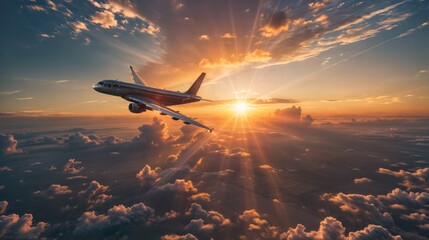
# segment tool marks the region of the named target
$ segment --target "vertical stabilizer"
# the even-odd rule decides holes
[[[132,77],[133,75],[133,79],[136,84],[144,85],[145,86],[147,85],[134,70],[132,66],[130,66]]]
[[[206,75],[207,74],[203,72],[197,79],[193,84],[186,92],[188,94],[196,95]]]

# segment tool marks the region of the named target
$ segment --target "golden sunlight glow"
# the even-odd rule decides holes
[[[234,108],[236,113],[240,114],[244,114],[249,108],[249,105],[245,102],[238,102],[234,104]]]

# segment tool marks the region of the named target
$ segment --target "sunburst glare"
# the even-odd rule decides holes
[[[234,109],[236,114],[238,114],[242,115],[246,113],[249,109],[249,104],[245,102],[238,102],[234,104]]]

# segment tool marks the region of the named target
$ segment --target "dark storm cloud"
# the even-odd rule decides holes
[[[14,154],[18,153],[22,153],[22,150],[18,149],[17,147],[18,141],[14,139],[14,136],[9,134],[0,133],[0,147],[1,155]]]
[[[25,214],[21,216],[14,214],[8,215],[0,215],[0,237],[7,238],[35,239],[39,237],[49,226],[49,224],[44,222],[39,222],[33,225],[33,214]]]
[[[107,210],[107,214],[100,214],[98,215],[94,212],[86,212],[78,219],[76,227],[74,231],[75,234],[83,234],[87,232],[96,231],[101,231],[107,228],[133,223],[144,223],[150,219],[154,214],[154,210],[143,203],[133,204],[131,207],[126,207],[123,205],[117,205]]]

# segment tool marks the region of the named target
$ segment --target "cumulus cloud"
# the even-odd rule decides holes
[[[193,235],[189,233],[185,235],[179,235],[173,234],[165,235],[161,237],[161,240],[198,240],[198,238],[197,238]]]
[[[401,185],[406,187],[408,191],[409,190],[429,190],[428,184],[429,182],[429,168],[423,168],[417,169],[413,172],[403,170],[395,171],[383,168],[379,168],[378,172],[382,174],[385,174],[397,177],[403,179],[403,181]]]
[[[8,134],[0,133],[0,150],[2,155],[4,155],[22,153],[22,150],[18,149],[17,147],[18,141],[14,139],[14,136],[10,134]]]
[[[59,184],[53,184],[45,190],[39,190],[34,192],[34,195],[39,196],[41,196],[52,199],[53,198],[56,196],[69,194],[73,192],[72,191],[68,186],[64,186]]]
[[[198,127],[191,125],[185,125],[181,127],[180,130],[182,133],[182,135],[177,139],[178,143],[180,141],[191,141],[194,137],[200,130]]]
[[[280,237],[281,240],[293,240],[297,239],[320,240],[326,239],[347,240],[380,239],[392,240],[396,240],[403,239],[399,236],[392,236],[390,232],[382,226],[370,224],[362,230],[354,232],[350,232],[346,238],[345,233],[345,229],[341,222],[332,217],[326,217],[320,224],[319,229],[315,231],[306,232],[305,226],[299,224],[294,228],[290,228],[288,231],[281,234]]]
[[[104,140],[104,144],[111,145],[115,145],[120,144],[125,142],[125,141],[114,136],[110,136],[105,139]]]
[[[118,26],[117,19],[116,21],[115,16],[112,12],[108,11],[104,10],[106,11],[99,11],[94,14],[91,19],[91,22],[95,24],[99,24],[101,27],[106,28],[113,28]]]
[[[301,120],[301,114],[302,110],[301,107],[297,107],[293,106],[292,107],[283,109],[276,109],[274,113],[276,116],[283,117],[288,121],[293,122],[300,122]]]
[[[83,146],[87,146],[100,145],[100,140],[97,136],[93,135],[86,135],[79,132],[78,132],[68,136],[64,141],[64,143],[66,143],[72,146],[77,146],[75,147]]]
[[[81,217],[79,217],[74,233],[78,234],[82,234],[86,232],[97,231],[101,231],[111,227],[123,225],[133,223],[146,223],[154,214],[154,210],[142,203],[135,204],[130,207],[126,207],[123,205],[117,205],[107,210],[107,214],[100,214],[98,215],[93,211],[83,213]]]
[[[249,209],[251,210],[245,210],[242,214],[238,216],[238,219],[242,221],[246,226],[247,230],[251,231],[255,231],[263,238],[271,239],[276,238],[279,234],[279,230],[277,227],[269,225],[268,221],[262,218],[258,212],[254,209]]]
[[[373,181],[372,180],[368,178],[364,178],[366,177],[362,178],[358,178],[354,179],[354,183],[357,184],[369,183]]]
[[[77,161],[74,159],[69,159],[67,163],[64,166],[63,171],[67,173],[76,174],[80,173],[84,168],[82,165],[82,162],[78,161]]]
[[[74,32],[78,34],[79,33],[83,31],[88,31],[88,29],[85,23],[80,21],[75,22],[71,23],[72,26],[74,30]]]
[[[286,31],[289,29],[289,22],[290,22],[285,12],[283,11],[278,11],[276,12],[275,12],[270,15],[266,24],[260,28],[260,34],[265,37],[271,37],[276,36],[281,33],[281,32]]]
[[[372,195],[350,194],[339,193],[334,196],[328,194],[324,194],[324,198],[330,202],[335,204],[339,206],[341,210],[350,214],[351,214],[361,221],[365,221],[373,223],[384,226],[391,227],[393,226],[393,220],[391,215],[387,211],[383,211],[383,205],[378,198]]]
[[[202,41],[206,41],[210,39],[209,36],[204,34],[204,35],[199,36],[198,39]]]
[[[42,234],[47,228],[50,224],[43,222],[39,222],[33,226],[33,214],[25,214],[21,216],[14,214],[8,215],[0,215],[0,237],[9,238],[34,239],[39,238],[40,234]]]
[[[154,116],[152,124],[145,124],[138,128],[140,132],[139,136],[135,137],[132,142],[136,143],[141,144],[145,146],[160,146],[173,141],[175,140],[175,138],[169,134],[167,127],[167,126],[163,121],[162,119],[155,117]]]
[[[79,195],[82,196],[87,199],[88,203],[91,207],[105,203],[106,201],[112,197],[112,195],[109,195],[105,193],[110,188],[107,186],[103,185],[96,181],[92,181],[89,185],[87,189],[79,192]]]
[[[164,185],[160,186],[153,190],[154,193],[167,193],[171,192],[176,193],[195,193],[198,191],[197,188],[195,188],[192,182],[193,181],[187,180],[187,181],[183,179],[176,179],[174,183],[168,183]]]
[[[196,203],[192,203],[190,209],[184,214],[187,216],[192,218],[192,219],[185,228],[187,231],[191,231],[193,233],[209,234],[210,233],[217,229],[231,225],[231,221],[223,216],[223,215],[216,211],[207,211],[200,205]]]
[[[151,186],[161,179],[160,178],[159,173],[161,169],[159,168],[152,169],[149,165],[145,165],[136,175],[136,178],[140,180],[141,185],[146,186]]]
[[[189,199],[190,201],[197,202],[211,202],[211,195],[208,193],[203,193],[205,192],[201,193],[200,193],[192,195]]]

